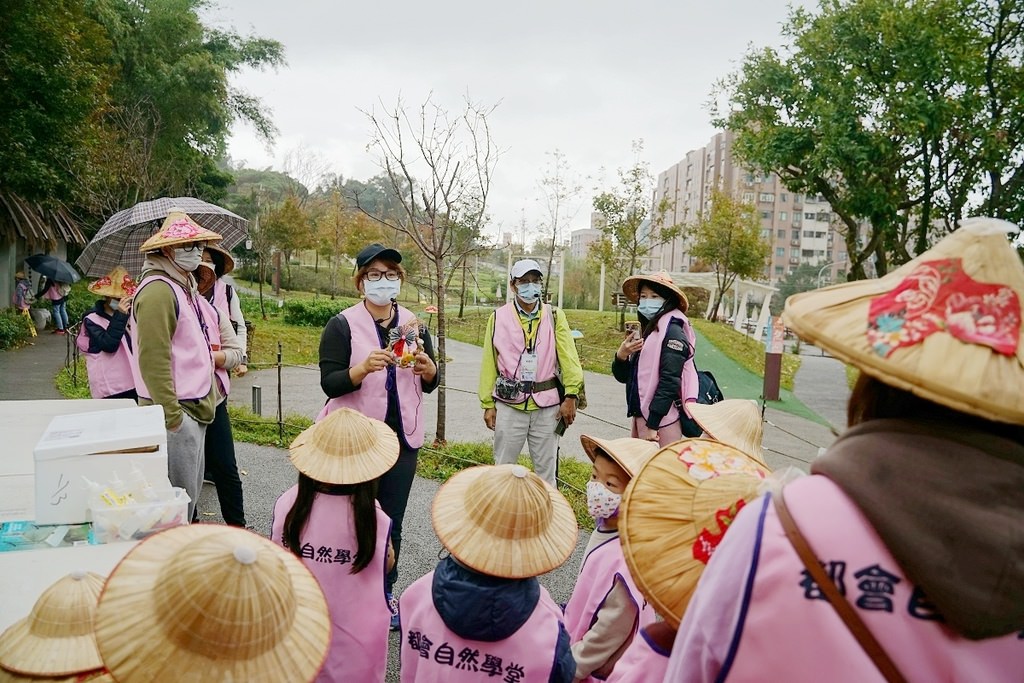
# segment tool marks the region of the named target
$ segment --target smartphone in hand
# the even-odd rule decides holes
[[[626,338],[639,338],[641,333],[640,329],[640,325],[639,321],[626,321],[625,326]]]
[[[556,424],[554,431],[556,435],[560,436],[564,435],[568,425],[565,420],[564,417],[560,417]]]

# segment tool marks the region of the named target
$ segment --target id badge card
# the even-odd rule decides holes
[[[531,382],[536,381],[536,377],[538,362],[538,357],[536,352],[524,351],[521,357],[519,366],[520,370],[519,376],[521,380]]]

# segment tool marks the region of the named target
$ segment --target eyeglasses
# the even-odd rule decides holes
[[[201,251],[205,250],[206,246],[205,242],[198,242],[194,243],[182,245],[179,248],[186,253],[193,252],[197,250]]]
[[[386,271],[372,270],[368,270],[365,275],[365,280],[375,282],[385,278],[390,281],[396,281],[400,279],[400,274],[398,271],[390,270]]]

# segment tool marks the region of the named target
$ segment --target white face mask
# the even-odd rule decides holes
[[[536,301],[540,298],[541,290],[541,285],[538,283],[522,283],[517,286],[517,291],[520,298],[527,303],[531,303]]]
[[[393,299],[397,299],[401,288],[401,281],[397,280],[393,281],[382,278],[381,280],[375,281],[364,280],[363,285],[363,289],[367,300],[376,305],[381,306],[387,305],[391,303]]]
[[[202,261],[202,250],[194,249],[188,251],[182,248],[175,248],[173,261],[178,267],[184,271],[189,272],[196,270]]]
[[[109,305],[112,310],[118,310],[119,305],[121,300],[117,299],[110,299],[109,301]]]
[[[608,490],[605,486],[598,481],[592,480],[587,482],[587,501],[589,514],[596,519],[607,519],[616,515],[618,511],[621,501],[621,496]]]

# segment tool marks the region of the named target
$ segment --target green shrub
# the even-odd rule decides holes
[[[0,349],[7,349],[19,347],[31,340],[31,321],[13,308],[0,310]]]
[[[289,324],[307,327],[324,327],[331,318],[350,305],[348,300],[322,298],[320,299],[298,299],[287,301],[284,307],[284,321]]]

